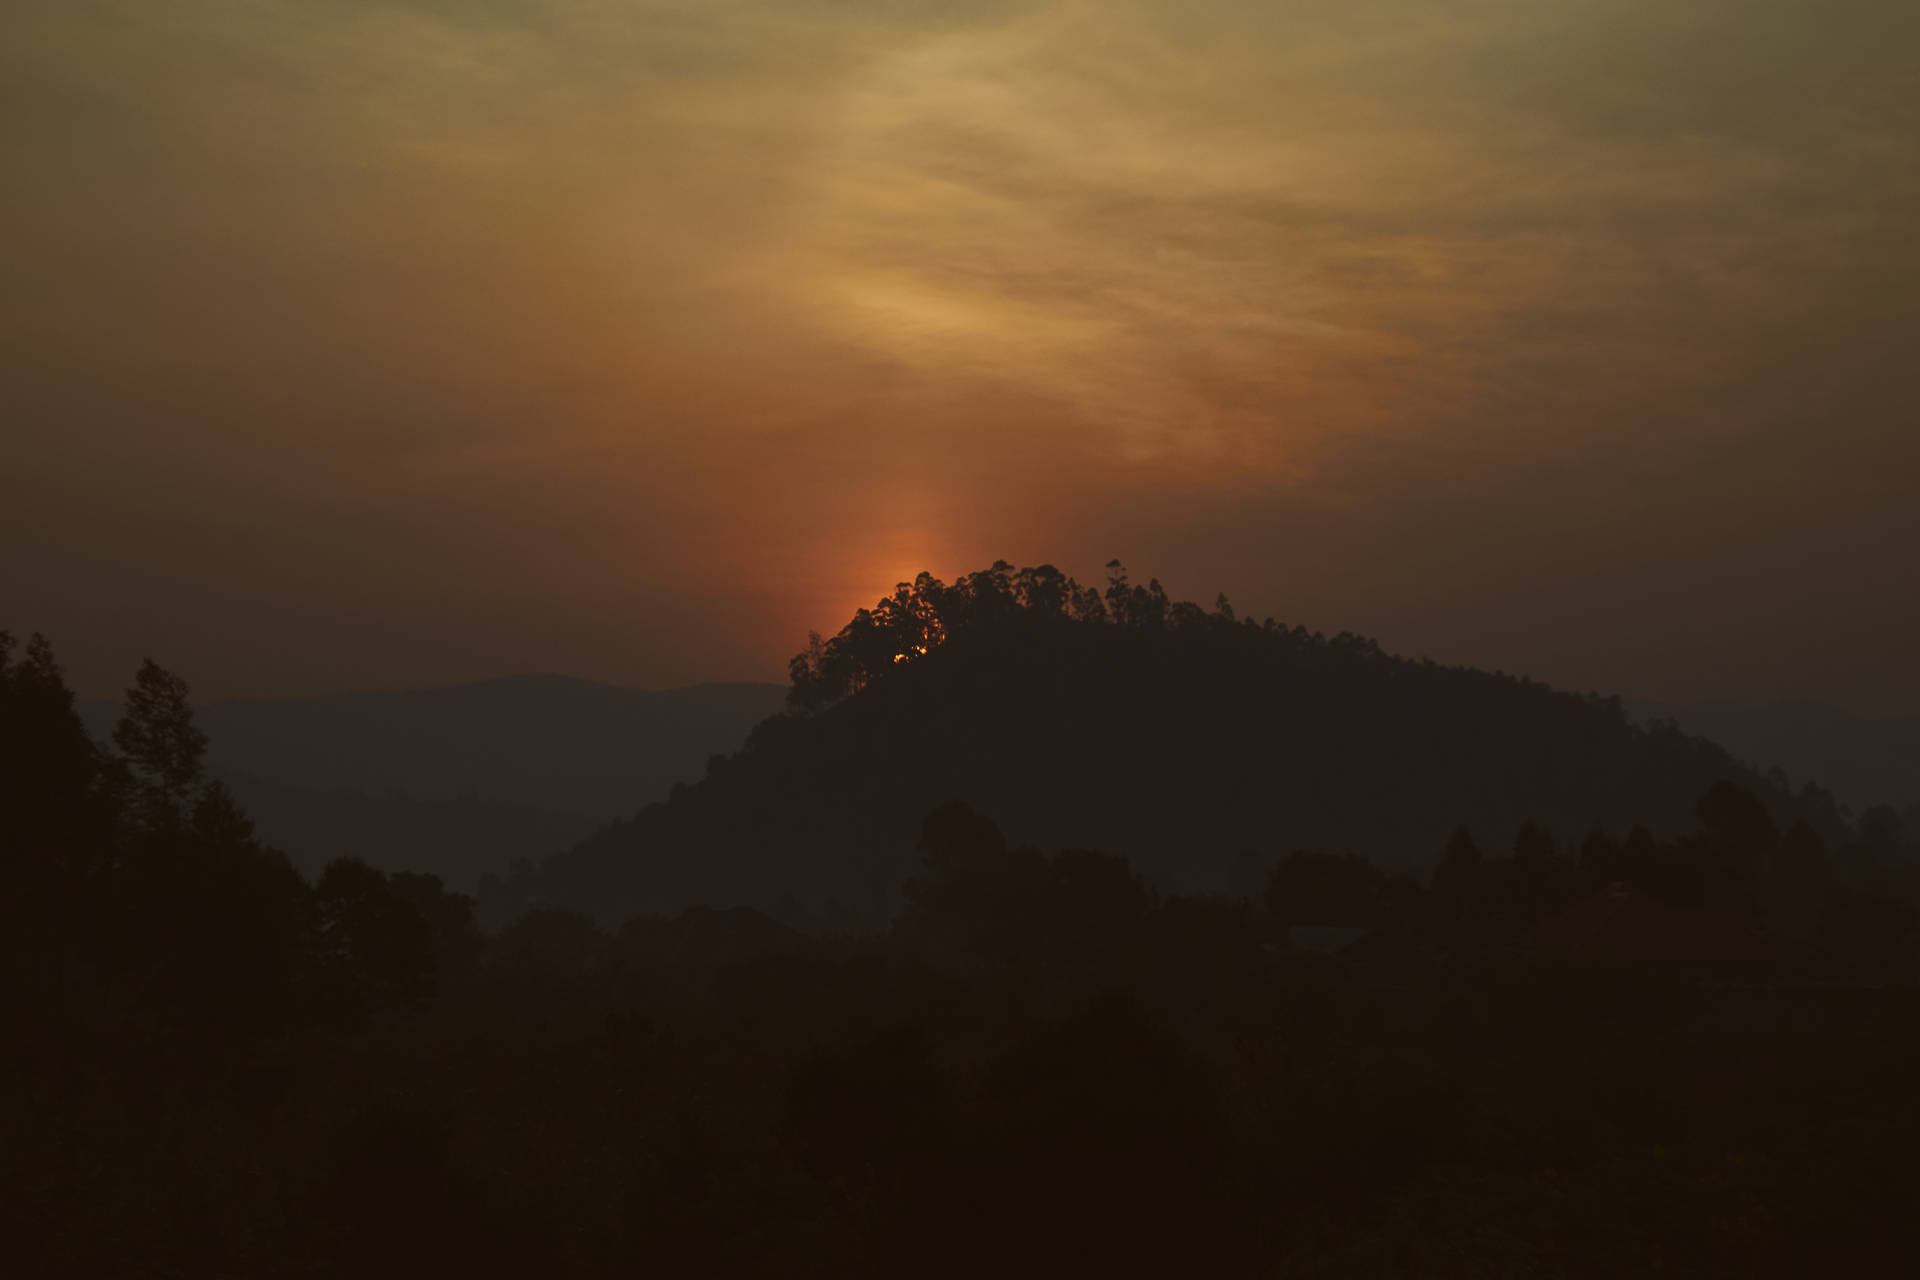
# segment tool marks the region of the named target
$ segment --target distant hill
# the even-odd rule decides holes
[[[482,910],[498,921],[535,902],[571,906],[608,920],[700,902],[872,918],[884,914],[909,867],[919,823],[935,805],[962,798],[996,819],[1011,837],[1047,848],[1080,845],[1130,857],[1157,884],[1184,890],[1254,891],[1275,859],[1296,848],[1360,854],[1390,869],[1424,871],[1463,822],[1487,848],[1504,849],[1528,819],[1575,843],[1597,824],[1621,834],[1638,822],[1663,835],[1692,829],[1696,798],[1723,778],[1757,793],[1785,826],[1804,820],[1832,841],[1845,833],[1836,804],[1816,787],[1790,792],[1710,743],[1667,726],[1637,727],[1615,699],[1569,694],[1520,678],[1393,657],[1362,637],[1324,635],[1169,601],[1157,585],[1129,586],[1122,572],[1099,594],[1047,568],[1016,572],[1004,564],[949,586],[925,576],[795,659],[794,712],[759,725],[740,752],[715,764],[700,783],[482,891]]]
[[[209,767],[230,785],[265,837],[310,870],[337,856],[356,854],[379,866],[437,872],[456,886],[470,888],[480,873],[581,840],[606,822],[663,796],[674,783],[699,778],[710,756],[740,747],[752,725],[779,709],[786,690],[771,684],[706,684],[655,693],[555,675],[529,675],[412,692],[347,694],[297,699],[218,702],[197,710],[197,723],[210,735]],[[105,739],[120,713],[117,704],[95,701],[82,707],[92,732]]]
[[[1858,812],[1879,804],[1920,814],[1920,716],[1861,716],[1811,704],[1780,704],[1756,706],[1703,705],[1635,707],[1637,711],[1671,718],[1689,730],[1721,742],[1742,759],[1780,768],[1795,779],[1816,778]]]

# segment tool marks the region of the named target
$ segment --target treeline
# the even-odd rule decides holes
[[[1050,564],[1017,569],[1003,560],[948,585],[925,571],[870,608],[858,609],[843,630],[826,640],[811,632],[808,645],[790,661],[790,707],[799,712],[818,711],[884,678],[897,667],[924,657],[953,637],[993,632],[1017,624],[1067,622],[1085,625],[1107,624],[1139,630],[1197,632],[1235,623],[1235,611],[1222,593],[1211,614],[1192,602],[1172,602],[1156,578],[1143,587],[1132,583],[1119,560],[1109,561],[1106,590],[1083,586]],[[1344,632],[1333,639],[1282,626],[1269,617],[1258,629],[1296,641],[1317,641],[1339,650],[1381,657],[1376,643]]]
[[[203,750],[181,683],[149,664],[111,746],[88,742],[44,643],[0,664],[0,735],[13,888],[6,903],[18,1051],[6,1060],[4,1172],[9,1253],[25,1274],[701,1274],[971,1274],[996,1269],[1249,1270],[1283,1276],[1865,1273],[1905,1241],[1920,1120],[1911,1089],[1920,1061],[1920,849],[1884,821],[1831,846],[1810,826],[1781,827],[1752,791],[1721,784],[1700,795],[1689,834],[1593,833],[1572,848],[1534,824],[1499,842],[1456,831],[1430,879],[1390,873],[1351,855],[1302,851],[1263,861],[1252,897],[1166,892],[1111,853],[1018,845],[973,806],[949,802],[923,815],[899,910],[884,930],[807,933],[755,910],[700,908],[604,926],[579,911],[539,906],[490,937],[473,928],[472,904],[427,880],[338,862],[308,885],[259,842],[197,764]]]
[[[33,1038],[26,1051],[59,1055],[104,1038],[135,1052],[286,1033],[303,1027],[357,1027],[383,1009],[421,1004],[431,993],[433,958],[428,920],[449,905],[436,877],[383,874],[354,859],[336,860],[311,884],[282,855],[264,846],[222,783],[205,776],[206,736],[194,726],[186,683],[149,660],[139,671],[110,744],[89,739],[56,659],[37,635],[20,653],[13,637],[0,631],[0,812],[12,880],[0,933],[14,978],[6,986],[20,1016],[60,1034]]]

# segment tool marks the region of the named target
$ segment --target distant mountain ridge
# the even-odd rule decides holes
[[[1832,841],[1847,829],[1834,798],[1812,786],[1791,792],[1714,744],[1665,725],[1634,725],[1618,700],[1562,693],[1528,680],[1390,656],[1366,638],[1235,620],[1225,601],[1212,613],[1116,577],[1102,596],[1047,568],[1016,571],[1003,564],[948,587],[926,576],[795,658],[792,712],[759,725],[741,752],[717,762],[700,782],[509,878],[483,885],[482,908],[496,921],[537,903],[570,906],[608,920],[700,902],[882,917],[912,862],[919,821],[935,806],[961,798],[993,817],[1011,837],[1047,848],[1079,845],[1126,856],[1156,883],[1185,891],[1243,891],[1257,886],[1274,859],[1296,848],[1362,855],[1388,868],[1424,872],[1460,823],[1491,848],[1505,848],[1522,822],[1540,822],[1568,844],[1600,825],[1619,835],[1640,822],[1662,835],[1692,828],[1697,797],[1723,779],[1755,792],[1784,826],[1804,821]]]
[[[1689,730],[1722,743],[1740,757],[1769,768],[1778,767],[1794,778],[1816,778],[1857,811],[1881,804],[1920,813],[1920,715],[1860,715],[1806,702],[1753,706],[1703,705],[1660,706],[1639,704],[1632,708],[1638,715],[1671,718]]]
[[[333,857],[356,854],[381,867],[433,871],[461,888],[518,857],[536,856],[568,843],[700,776],[710,756],[738,748],[753,725],[780,707],[786,689],[774,684],[712,683],[659,692],[541,673],[422,690],[215,702],[197,710],[197,723],[211,738],[208,761],[258,823],[261,835],[310,870]],[[108,737],[119,714],[119,705],[96,699],[81,706],[93,734]]]

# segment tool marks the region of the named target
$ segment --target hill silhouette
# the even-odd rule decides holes
[[[1358,855],[1393,872],[1426,872],[1458,825],[1501,848],[1529,821],[1569,847],[1595,828],[1678,833],[1693,824],[1695,800],[1715,782],[1729,781],[1757,794],[1783,829],[1802,821],[1829,841],[1843,837],[1846,822],[1830,795],[1811,785],[1795,791],[1669,723],[1634,724],[1616,699],[1566,693],[1523,678],[1389,655],[1367,638],[1237,618],[1223,596],[1213,610],[1169,600],[1157,582],[1135,586],[1116,562],[1104,591],[1083,587],[1050,566],[1018,570],[1003,562],[947,586],[925,573],[795,658],[787,712],[757,726],[740,752],[714,761],[703,779],[572,847],[481,885],[483,915],[501,921],[530,905],[566,905],[608,920],[699,903],[760,906],[797,921],[875,922],[896,909],[921,819],[932,807],[962,797],[993,812],[1012,839],[1048,847],[1093,847],[1131,860],[1152,883],[1173,891],[1257,894],[1277,860],[1294,849]]]
[[[214,702],[195,713],[210,738],[207,770],[224,781],[267,839],[311,875],[333,857],[355,855],[378,867],[432,872],[465,889],[483,872],[578,841],[611,819],[665,795],[672,784],[698,778],[711,754],[737,748],[753,725],[777,709],[786,691],[776,684],[710,683],[659,692],[539,673],[423,690]],[[121,714],[117,701],[81,705],[90,730],[103,737]]]

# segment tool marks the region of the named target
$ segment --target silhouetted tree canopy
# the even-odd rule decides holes
[[[1104,598],[1049,565],[1017,570],[1003,560],[988,569],[964,576],[950,586],[924,572],[869,609],[860,609],[841,631],[825,642],[816,634],[790,664],[790,705],[799,712],[818,711],[886,677],[894,668],[922,659],[954,636],[977,629],[1004,627],[1022,616],[1092,623],[1115,617],[1143,622],[1154,612],[1165,615],[1165,596],[1156,581],[1148,591],[1126,587],[1124,571],[1117,568]]]
[[[10,841],[23,892],[9,896],[21,919],[8,935],[39,955],[38,1015],[73,1030],[105,1015],[144,1038],[226,1043],[306,1025],[360,1021],[379,1008],[420,1001],[428,979],[430,934],[417,906],[391,895],[384,875],[354,861],[336,863],[315,887],[305,883],[283,856],[259,843],[252,823],[222,783],[205,775],[206,738],[194,724],[187,683],[149,659],[137,674],[110,749],[89,741],[52,652],[37,635],[17,662],[11,637],[0,634],[0,746],[5,761]]]
[[[114,743],[122,753],[136,789],[132,800],[146,826],[156,831],[170,830],[185,822],[193,796],[204,781],[203,760],[207,743],[205,736],[194,726],[186,683],[147,658],[125,698],[125,713],[114,734]]]

